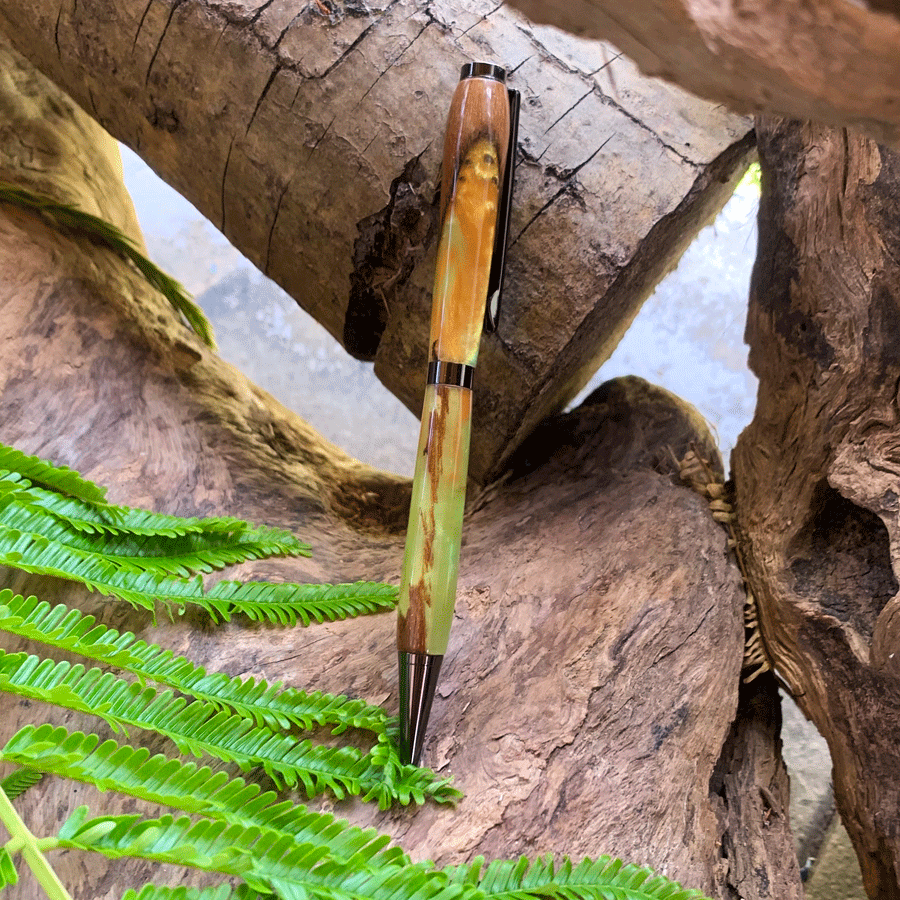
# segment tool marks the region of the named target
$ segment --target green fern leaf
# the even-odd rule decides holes
[[[267,880],[269,887],[273,889],[278,900],[309,900],[309,893],[303,886],[295,882],[282,879],[276,877],[272,877]]]
[[[0,469],[0,509],[29,510],[41,509],[73,530],[85,533],[117,532],[120,509],[105,502],[99,503],[91,503],[34,485],[20,474]],[[65,513],[80,510],[89,510],[88,515],[98,523],[94,526]]]
[[[286,856],[297,872],[310,871],[324,856],[321,848],[297,843],[272,832],[256,828],[246,829],[220,821],[167,815],[154,819],[143,819],[137,815],[102,816],[90,819],[87,807],[79,807],[63,824],[57,836],[57,846],[62,848],[92,850],[113,859],[130,856],[183,865],[245,878],[253,877],[256,866],[284,866]]]
[[[150,285],[161,293],[210,349],[216,348],[212,327],[205,315],[183,286],[149,260],[138,248],[135,243],[116,226],[94,215],[81,210],[76,207],[10,184],[0,184],[0,201],[37,213],[59,229],[73,232],[107,248],[132,263]]]
[[[40,539],[47,553],[67,554],[78,561],[93,559],[112,566],[114,570],[131,573],[148,572],[165,576],[187,577],[197,573],[206,573],[248,560],[293,555],[309,555],[309,550],[292,536],[275,529],[255,529],[237,533],[191,534],[172,538],[157,536],[136,538],[129,535],[88,535],[74,530],[45,512],[8,506],[0,511],[0,547],[6,543],[8,537],[18,542],[23,534]]]
[[[160,754],[151,757],[147,750],[119,744],[111,740],[100,743],[96,736],[68,732],[65,728],[43,725],[39,727],[27,726],[19,731],[0,752],[0,759],[31,767],[38,771],[89,783],[104,791],[112,790],[150,802],[248,828],[261,828],[286,834],[299,843],[316,843],[326,847],[331,858],[353,867],[409,864],[409,860],[398,847],[390,846],[388,837],[371,829],[363,830],[327,814],[311,811],[286,801],[279,801],[273,792],[263,793],[258,786],[196,764],[168,758]]]
[[[270,895],[263,896],[257,892],[236,891],[229,885],[222,885],[200,889],[196,888],[157,886],[150,884],[143,887],[138,891],[129,890],[123,895],[122,900],[269,900]]]
[[[299,891],[330,900],[454,900],[528,900],[551,897],[560,900],[705,900],[701,892],[684,888],[648,870],[605,857],[574,864],[568,859],[497,861],[485,867],[482,861],[437,871],[427,863],[412,865],[397,847],[384,849],[387,837],[284,802],[274,802],[274,794],[261,794],[258,787],[213,771],[108,741],[98,746],[98,738],[47,726],[23,728],[3,749],[3,760],[37,765],[43,770],[203,815],[202,819],[164,817],[146,821],[137,816],[106,816],[90,820],[84,807],[74,814],[60,832],[58,846],[95,850],[113,858],[131,856],[192,866],[244,878],[252,889],[274,888],[282,897]],[[145,897],[156,897],[155,888],[146,888]],[[173,899],[179,895],[161,894],[159,900]]]
[[[172,537],[192,533],[208,534],[226,532],[238,533],[253,527],[241,520],[228,517],[204,518],[186,518],[110,504],[106,502],[90,502],[84,498],[71,496],[36,485],[19,473],[0,468],[0,492],[10,495],[10,501],[31,508],[40,508],[69,525],[73,530],[89,534],[124,534]],[[105,489],[92,485],[104,495]],[[5,445],[0,444],[0,454]]]
[[[210,533],[194,532],[173,537],[161,535],[135,535],[124,533],[87,534],[52,513],[34,505],[26,505],[21,491],[13,493],[2,491],[8,484],[0,482],[0,534],[24,533],[38,536],[63,546],[80,555],[97,556],[127,571],[157,571],[163,574],[185,575],[200,572],[207,572],[246,560],[289,555],[309,555],[309,548],[289,533],[276,528],[254,527],[244,523],[232,532],[216,530]]]
[[[380,743],[368,754],[349,746],[330,748],[292,738],[217,709],[209,703],[174,697],[171,691],[161,692],[116,678],[112,674],[23,654],[0,653],[0,690],[102,717],[117,732],[133,726],[157,732],[172,740],[182,753],[199,757],[205,755],[237,764],[245,771],[258,766],[279,785],[301,786],[310,797],[328,789],[339,798],[349,795],[361,795],[364,800],[376,800],[383,809],[394,803],[422,802],[429,797],[441,802],[454,802],[458,792],[431,772],[411,766],[396,767],[395,756]]]
[[[175,537],[155,536],[151,538],[142,536],[120,535],[104,540],[100,546],[105,557],[125,567],[182,576],[216,570],[248,560],[287,556],[310,556],[310,549],[290,534],[279,529],[265,527],[243,528],[234,532],[192,533]],[[83,545],[85,550],[98,543],[97,538],[91,538]]]
[[[142,819],[138,816],[104,816],[91,819],[86,808],[82,807],[74,812],[61,828],[55,843],[60,847],[95,851],[113,859],[128,856],[184,865],[241,878],[252,889],[263,891],[275,884],[279,895],[290,896],[298,890],[311,892],[314,896],[342,900],[452,900],[473,894],[470,888],[454,884],[441,872],[433,869],[430,863],[380,867],[333,859],[323,845],[300,842],[282,834],[259,828],[246,829],[215,820],[165,816],[155,819]]]
[[[119,542],[132,542],[140,553],[146,556],[146,540],[135,543],[136,538],[155,537],[173,539],[192,536],[195,541],[201,535],[213,540],[239,535],[256,541],[276,539],[291,548],[309,550],[309,546],[300,544],[289,532],[264,526],[255,526],[242,520],[228,517],[185,518],[103,503],[91,503],[36,486],[18,473],[0,470],[0,508],[12,505],[14,510],[27,509],[34,513],[47,513],[79,534],[107,533],[111,536],[101,538],[105,551],[127,555],[127,543],[125,549],[116,549]],[[11,520],[5,520],[13,528],[16,523]],[[121,535],[118,541],[113,535]]]
[[[306,730],[328,726],[337,734],[349,728],[364,729],[383,736],[392,722],[383,710],[359,700],[317,692],[308,693],[259,680],[230,677],[220,673],[208,673],[187,659],[140,640],[128,632],[122,634],[97,623],[95,618],[60,604],[53,606],[34,597],[24,598],[5,589],[0,592],[0,631],[33,640],[120,668],[133,674],[143,681],[153,681],[213,704],[220,709],[229,708],[254,722],[285,730],[293,726]]]
[[[11,801],[39,782],[43,777],[42,773],[25,768],[21,768],[11,773],[0,782],[0,788]]]
[[[264,582],[220,581],[204,595],[202,605],[211,613],[227,621],[233,612],[239,612],[254,621],[267,621],[273,624],[294,625],[298,620],[306,627],[312,622],[335,621],[363,614],[389,610],[395,607],[398,588],[384,584],[369,582],[334,585],[330,584],[274,585]]]
[[[196,756],[209,755],[227,762],[236,762],[246,770],[258,764],[279,782],[293,786],[299,783],[312,795],[330,787],[340,797],[361,792],[360,777],[368,767],[362,764],[362,752],[350,747],[334,749],[315,747],[308,741],[300,743],[265,728],[255,728],[247,721],[220,711],[200,701],[189,703],[167,691],[162,693],[116,678],[109,673],[21,654],[7,654],[0,652],[0,689],[74,710],[99,716],[118,732],[133,727],[156,731],[170,738],[182,752]]]
[[[18,881],[18,877],[16,869],[10,853],[4,848],[0,846],[0,890],[8,886],[15,885]]]
[[[9,472],[18,474],[33,484],[85,501],[86,503],[107,505],[105,501],[106,489],[99,486],[85,479],[78,473],[64,466],[60,466],[33,456],[29,456],[14,448],[0,444],[0,472]]]
[[[647,868],[624,864],[619,860],[605,856],[595,859],[585,859],[576,866],[567,856],[558,861],[549,855],[531,862],[525,857],[512,861],[494,861],[485,868],[481,857],[468,865],[443,869],[453,883],[477,886],[488,900],[529,900],[536,897],[553,897],[562,900],[709,900],[700,891],[686,889]]]
[[[304,622],[341,618],[393,606],[396,588],[366,583],[355,586],[277,584],[261,582],[221,582],[206,593],[200,579],[175,578],[128,563],[127,566],[94,553],[61,544],[40,534],[0,527],[0,564],[36,574],[50,575],[78,582],[107,596],[115,596],[138,608],[154,611],[157,601],[170,609],[182,609],[186,603],[199,606],[218,619],[229,620],[232,613],[239,612],[252,620],[294,625],[298,619]]]
[[[33,534],[3,527],[0,531],[0,564],[35,574],[49,575],[78,582],[105,595],[115,595],[139,608],[155,610],[154,600],[166,593],[168,585],[163,577],[152,573],[138,573],[124,571],[96,554],[69,548],[52,541],[40,534]],[[202,585],[199,578],[194,583],[167,579],[187,594],[194,593],[202,597]],[[128,586],[137,583],[137,589]]]

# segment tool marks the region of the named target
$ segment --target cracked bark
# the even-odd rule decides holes
[[[416,856],[459,862],[477,854],[613,853],[654,867],[717,898],[801,898],[789,830],[763,803],[762,787],[781,810],[787,806],[787,788],[776,741],[771,684],[736,726],[743,636],[741,583],[719,527],[700,496],[677,483],[671,461],[692,446],[714,458],[713,441],[695,412],[665,392],[632,378],[606,385],[576,412],[547,421],[517,455],[508,481],[483,493],[471,506],[462,557],[458,616],[433,716],[426,761],[454,777],[467,796],[456,811],[431,807],[380,812],[353,802],[317,804],[391,832]],[[187,334],[163,301],[113,256],[54,232],[36,218],[0,207],[0,434],[4,440],[76,468],[111,487],[111,499],[186,514],[227,513],[290,528],[314,544],[312,559],[247,563],[243,576],[335,581],[399,577],[409,483],[350,460]],[[305,629],[274,629],[235,621],[218,630],[194,615],[154,628],[146,615],[45,578],[7,578],[12,588],[77,603],[112,626],[187,654],[207,668],[358,695],[396,710],[395,617],[384,615]],[[22,110],[13,125],[36,148],[44,138],[66,152],[38,154],[45,190],[94,209],[134,234],[133,218],[101,132],[32,72],[0,81],[0,108]],[[146,879],[190,883],[181,872],[62,854],[53,860],[76,900],[105,900]],[[50,779],[21,798],[19,808],[36,834],[51,833],[68,810],[82,803],[111,812],[129,804]],[[0,698],[4,736],[42,712]],[[16,169],[15,140],[1,140],[0,170]],[[39,891],[27,876],[3,897],[30,900]],[[89,727],[85,720],[60,714],[70,728]],[[1,70],[17,72],[8,55]]]
[[[505,312],[498,334],[486,337],[480,357],[471,472],[483,484],[502,471],[504,460],[544,416],[562,408],[610,353],[658,279],[672,266],[692,236],[722,204],[752,151],[748,122],[639,75],[625,58],[599,47],[569,46],[549,29],[534,28],[506,9],[477,2],[394,0],[362,6],[347,2],[321,6],[229,0],[84,0],[76,8],[51,0],[5,0],[0,11],[0,28],[18,48],[225,231],[230,240],[286,290],[356,356],[374,360],[378,377],[415,412],[420,408],[436,240],[435,205],[444,119],[460,63],[472,57],[495,59],[508,67],[524,97],[519,172]],[[405,204],[428,222],[413,237],[393,214],[396,183],[416,160],[425,174],[404,184]],[[398,251],[357,268],[359,240]]]
[[[892,2],[864,4],[833,0],[812,4],[796,0],[743,0],[739,3],[707,4],[677,0],[639,0],[625,4],[611,0],[512,0],[512,5],[534,19],[589,38],[611,41],[629,55],[647,75],[662,77],[702,97],[745,113],[762,111],[849,126],[895,146],[900,138],[900,66],[895,50],[900,36],[898,5]]]
[[[757,413],[733,454],[739,517],[753,587],[760,604],[760,622],[768,648],[799,704],[827,739],[832,755],[837,806],[857,850],[867,890],[872,898],[900,897],[900,780],[900,707],[897,656],[897,517],[900,471],[897,466],[900,304],[900,240],[895,213],[900,187],[899,154],[845,130],[767,118],[758,126],[765,190],[760,215],[760,251],[754,271],[747,331],[751,365],[760,379]]]

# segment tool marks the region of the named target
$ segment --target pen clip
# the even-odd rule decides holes
[[[506,157],[506,164],[502,188],[498,205],[498,214],[489,280],[484,322],[484,331],[489,332],[496,331],[499,323],[500,305],[505,272],[506,253],[510,222],[517,144],[520,102],[520,92],[508,88],[510,112],[509,142]]]

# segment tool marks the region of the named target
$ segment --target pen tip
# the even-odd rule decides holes
[[[400,745],[401,754],[405,762],[418,765],[424,743],[426,731],[443,656],[417,652],[399,651],[400,693]]]

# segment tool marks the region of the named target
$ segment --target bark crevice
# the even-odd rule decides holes
[[[757,412],[733,454],[739,531],[750,586],[758,601],[760,626],[770,655],[802,708],[828,741],[834,767],[836,803],[856,850],[869,896],[887,899],[898,895],[900,769],[897,696],[900,691],[900,670],[889,654],[898,586],[897,498],[900,494],[900,470],[893,461],[900,421],[896,396],[900,362],[897,352],[900,231],[886,211],[898,190],[898,153],[848,131],[806,123],[764,118],[757,125],[763,174],[759,253],[752,281],[747,333],[752,367],[760,379]]]

